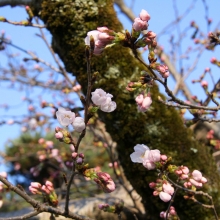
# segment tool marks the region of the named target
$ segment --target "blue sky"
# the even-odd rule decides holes
[[[177,9],[179,10],[174,11],[175,5],[173,4],[174,0],[142,0],[130,1],[126,0],[127,5],[132,8],[132,9],[137,17],[142,8],[143,9],[147,10],[151,16],[151,20],[149,22],[149,29],[159,34],[170,22],[175,20],[175,13],[183,14],[193,1],[177,1]],[[13,43],[27,50],[33,51],[41,58],[53,64],[54,64],[52,57],[46,48],[44,42],[35,34],[40,32],[35,28],[16,26],[4,23],[0,23],[0,31],[4,30],[8,38],[9,36]],[[25,91],[18,92],[7,88],[8,85],[0,82],[0,105],[4,103],[12,104],[15,107],[11,110],[7,111],[0,109],[0,121],[3,120],[5,115],[21,114],[25,111],[27,106],[23,107],[21,98],[26,95]],[[210,58],[214,56],[220,57],[219,48],[214,51],[206,51],[201,57],[198,66],[192,75],[187,80],[188,85],[195,94],[199,92],[199,97],[203,98],[203,92],[199,85],[191,84],[191,80],[194,79],[200,75],[206,67],[211,67],[213,76],[214,76],[215,80],[219,79],[219,69],[216,67],[210,64]],[[207,35],[207,26],[205,22],[205,11],[203,1],[197,0],[194,7],[181,22],[179,27],[180,31],[186,30],[185,28],[190,26],[190,22],[194,20],[202,29]],[[10,20],[17,21],[25,20],[27,16],[24,7],[16,7],[12,8],[8,7],[0,8],[0,15]],[[2,150],[4,144],[9,138],[12,139],[18,136],[20,132],[19,126],[15,125],[12,126],[4,125],[0,127],[0,150]],[[220,1],[212,0],[208,0],[208,17],[212,19],[211,30],[213,30],[217,25],[219,21],[219,15]],[[169,53],[173,49],[168,42],[170,35],[170,29],[167,34],[159,37],[159,44],[163,46],[165,51]],[[194,43],[190,38],[193,32],[192,30],[185,33],[186,35],[183,43],[179,49],[183,52],[190,46],[194,47]],[[131,22],[122,14],[116,6],[116,11],[119,11],[118,16],[126,29],[131,30]],[[0,51],[0,67],[7,66],[7,60],[4,55],[4,52]],[[191,65],[194,62],[193,55],[190,59],[182,62],[184,68]],[[8,49],[13,53],[20,53],[22,58],[28,56],[12,48]],[[178,30],[174,29],[173,31],[174,39],[177,39],[178,34]],[[174,84],[172,79],[167,80],[172,89]],[[49,32],[45,31],[46,35],[49,40],[51,39]],[[37,97],[38,93],[33,93],[33,97]],[[210,78],[208,76],[206,80],[210,82]],[[20,57],[18,62],[22,63],[21,58]]]

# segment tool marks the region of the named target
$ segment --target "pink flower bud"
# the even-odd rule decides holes
[[[52,149],[51,152],[51,156],[53,157],[57,157],[59,154],[59,150],[57,149]]]
[[[146,112],[149,108],[152,103],[152,100],[150,94],[149,94],[145,97],[144,98],[141,104],[138,104],[138,110],[142,112]]]
[[[214,64],[215,62],[216,64],[217,60],[215,57],[212,57],[210,61],[210,62]]]
[[[196,187],[202,187],[202,183],[198,182],[194,179],[189,179],[190,183],[191,183]]]
[[[188,174],[189,172],[189,171],[188,167],[184,166],[181,166],[182,171],[184,174]]]
[[[195,170],[192,172],[192,176],[194,180],[199,181],[202,179],[202,173],[200,171],[196,170]]]
[[[143,94],[139,94],[136,98],[135,100],[137,104],[141,105],[144,99],[144,98]]]
[[[201,183],[206,183],[208,180],[204,177],[202,177],[201,181],[200,179]]]
[[[39,144],[43,144],[45,142],[44,138],[40,138],[38,141]]]
[[[46,181],[45,185],[48,189],[49,190],[52,192],[53,191],[54,191],[53,183],[49,181]]]
[[[174,191],[174,189],[171,185],[171,184],[167,182],[166,184],[164,183],[162,187],[163,187],[163,191],[166,193],[171,194],[169,195],[173,195]]]
[[[107,43],[112,41],[113,39],[114,41],[114,36],[110,36],[109,34],[105,33],[99,33],[99,35],[98,36],[100,41],[106,43],[107,41]]]
[[[166,155],[162,155],[160,157],[162,161],[163,159],[163,161],[167,160],[167,156]]]
[[[206,67],[205,70],[205,72],[210,72],[210,68],[208,67]]]
[[[176,213],[175,209],[171,209],[171,207],[169,213],[174,216],[176,215]]]
[[[147,22],[142,20],[139,18],[135,18],[133,25],[134,26],[132,26],[135,31],[139,32],[140,31],[147,30],[148,27],[148,23]]]
[[[153,196],[158,196],[159,194],[159,192],[155,190],[153,193]]]
[[[41,187],[42,191],[43,191],[47,194],[50,194],[50,190],[44,185]]]
[[[207,88],[208,86],[208,82],[206,81],[202,81],[201,84],[202,87]]]
[[[37,182],[31,182],[31,185],[29,187],[30,192],[33,194],[41,194],[41,192],[39,191],[41,188],[41,184]]]
[[[45,142],[46,148],[52,149],[50,148],[53,148],[53,144],[54,145],[53,141],[47,141]]]
[[[55,138],[58,139],[62,139],[63,137],[63,133],[62,132],[59,132],[55,133]]]
[[[159,196],[162,201],[167,202],[171,200],[171,195],[167,193],[162,191],[162,192],[159,193]]]
[[[0,176],[5,177],[3,178],[7,178],[7,174],[4,170],[3,172],[0,172]]]
[[[109,31],[110,30],[106,27],[97,27],[97,30],[101,32]]]
[[[34,106],[33,105],[29,105],[28,108],[29,111],[34,111]]]
[[[78,157],[76,161],[77,164],[79,165],[83,164],[83,159]]]
[[[139,15],[140,19],[144,21],[149,21],[150,20],[150,16],[148,12],[146,10],[142,9]]]
[[[149,182],[149,187],[153,189],[156,187],[156,183],[155,182],[151,182],[150,184]]]
[[[186,174],[182,174],[180,177],[180,179],[187,179],[189,176]]]
[[[74,152],[72,154],[72,158],[74,158],[75,159],[78,155],[78,153]]]

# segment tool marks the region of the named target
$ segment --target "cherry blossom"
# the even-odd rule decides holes
[[[137,144],[134,148],[135,152],[134,152],[130,155],[132,162],[137,163],[143,163],[143,157],[144,159],[145,152],[150,150],[146,145],[142,144]]]
[[[93,103],[99,107],[100,107],[101,110],[105,112],[111,112],[115,110],[116,108],[116,103],[110,99],[114,96],[110,94],[105,92],[105,91],[99,88],[100,89],[96,89],[94,92],[90,93],[92,94],[91,100],[92,98]]]
[[[144,96],[142,93],[138,95],[135,100],[137,104],[138,108],[138,110],[142,112],[146,112],[149,108],[152,103],[152,100],[149,92],[147,96]]]
[[[63,126],[67,126],[73,123],[73,122],[75,118],[75,113],[70,111],[65,110],[64,108],[60,107],[56,113],[57,118],[59,123]]]
[[[74,129],[78,132],[82,132],[85,128],[85,126],[84,119],[81,117],[76,117],[73,123],[73,125]]]

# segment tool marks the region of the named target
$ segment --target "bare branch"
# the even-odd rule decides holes
[[[80,220],[91,220],[91,218],[83,216],[78,215],[71,212],[68,213],[68,214],[63,210],[50,206],[43,204],[42,204],[38,201],[30,197],[26,192],[21,190],[17,187],[13,185],[6,179],[0,175],[0,181],[4,183],[8,188],[16,193],[24,199],[36,209],[37,209],[39,213],[42,212],[47,212],[60,215],[67,217],[69,217],[73,219]]]

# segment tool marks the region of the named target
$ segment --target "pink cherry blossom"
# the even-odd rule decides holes
[[[100,89],[96,89],[95,91],[91,93],[92,95],[91,100],[92,98],[93,103],[99,107],[100,107],[101,110],[105,112],[111,112],[115,110],[116,108],[116,103],[111,100],[112,96],[113,97],[111,94],[105,92],[104,90]]]
[[[156,162],[160,161],[160,151],[158,150],[151,150],[146,146],[142,144],[143,145],[139,144],[134,147],[135,152],[134,152],[130,155],[132,162],[137,163],[142,163],[144,167],[145,167],[149,170],[155,169],[156,166],[155,163]]]
[[[150,150],[146,145],[142,144],[137,144],[134,148],[135,152],[134,152],[130,155],[132,162],[137,163],[143,163],[143,157],[144,159],[145,152]]]
[[[144,156],[144,160],[149,160],[151,162],[159,162],[160,160],[160,151],[158,150],[149,150],[151,151],[146,151]]]

